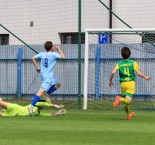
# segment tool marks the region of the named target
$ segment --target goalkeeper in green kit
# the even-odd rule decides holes
[[[44,101],[45,100],[41,100],[38,102],[37,103],[33,109],[34,113],[34,116],[54,116],[61,115],[66,113],[66,109],[61,109],[65,106],[62,105],[59,105],[50,103],[50,104]],[[0,110],[0,116],[30,116],[30,114],[28,110],[28,105],[26,106],[22,106],[17,104],[11,103],[10,103],[3,101],[0,97],[0,106],[4,108],[5,109]],[[41,111],[46,107],[53,107],[58,109],[58,111],[53,113],[45,112]]]

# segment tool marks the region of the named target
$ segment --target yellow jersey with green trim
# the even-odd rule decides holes
[[[135,72],[133,71],[137,70],[141,69],[140,68],[136,61],[128,59],[125,59],[121,61],[116,64],[115,69],[115,70],[119,70],[120,82],[124,82],[133,81],[135,80]]]

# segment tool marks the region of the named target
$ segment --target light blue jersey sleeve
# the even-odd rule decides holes
[[[40,59],[47,55],[47,53],[46,52],[42,52],[34,56],[36,59]],[[53,56],[52,54],[53,58],[57,59],[61,59],[62,58],[60,54],[56,52],[52,52]]]
[[[56,52],[53,52],[53,54],[55,57],[55,59],[61,59],[62,58],[60,54]]]
[[[41,56],[42,52],[34,56],[36,59],[41,59]]]

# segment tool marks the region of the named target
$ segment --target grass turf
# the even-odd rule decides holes
[[[147,112],[148,111],[141,112],[137,110],[135,116],[132,121],[127,121],[125,117],[125,113],[121,111],[93,111],[87,110],[89,111],[75,110],[68,110],[67,114],[62,116],[52,117],[0,117],[0,145],[27,145],[31,144],[36,145],[93,145],[154,145],[155,141],[155,116],[153,111]]]

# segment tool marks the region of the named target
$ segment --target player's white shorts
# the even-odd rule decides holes
[[[53,78],[47,78],[44,80],[42,82],[40,89],[41,89],[47,92],[50,88],[50,87],[59,83],[59,82],[56,78],[52,77]]]

